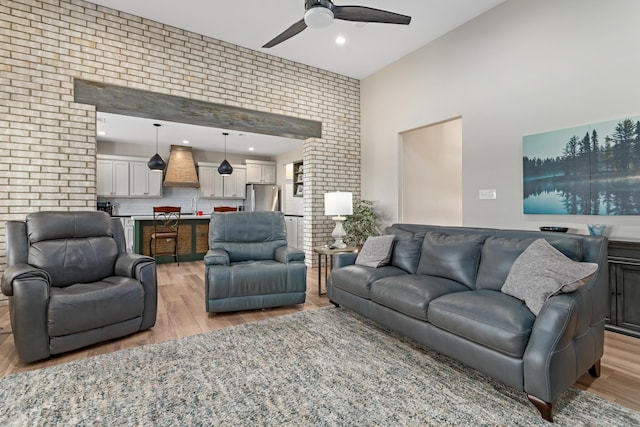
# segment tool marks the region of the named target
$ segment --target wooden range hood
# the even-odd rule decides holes
[[[163,184],[164,186],[181,187],[192,187],[199,188],[199,182],[194,161],[191,147],[180,146],[176,145],[171,145],[169,158]]]

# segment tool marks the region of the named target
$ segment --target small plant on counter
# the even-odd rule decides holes
[[[374,236],[379,235],[378,229],[376,225],[377,215],[373,207],[373,202],[366,200],[356,200],[353,205],[353,212],[344,222],[343,226],[346,232],[345,241],[348,245],[361,248],[368,236]]]

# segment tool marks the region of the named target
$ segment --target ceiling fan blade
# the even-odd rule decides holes
[[[301,20],[295,23],[288,28],[283,32],[267,43],[261,47],[266,48],[270,48],[296,35],[308,27],[307,26],[303,18]]]
[[[404,15],[382,10],[361,6],[335,6],[333,9],[334,17],[337,19],[360,22],[367,22],[384,23],[408,25],[411,21],[411,17]]]

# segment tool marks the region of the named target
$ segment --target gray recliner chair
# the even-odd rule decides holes
[[[15,345],[20,359],[25,362],[31,362],[100,342],[128,335],[154,326],[157,312],[157,289],[156,266],[153,258],[126,252],[124,233],[120,220],[100,212],[40,212],[27,215],[26,221],[7,221],[6,226],[7,267],[1,281],[2,292],[9,297],[9,307]]]
[[[241,212],[215,213],[211,215],[209,234],[209,250],[205,257],[205,287],[206,311],[211,312],[225,312],[274,307],[304,303],[306,296],[306,271],[304,252],[287,246],[287,236],[283,212]]]

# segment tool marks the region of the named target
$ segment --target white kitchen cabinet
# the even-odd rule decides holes
[[[226,177],[221,176],[217,170],[218,164],[198,162],[199,171],[200,191],[199,193],[201,198],[214,198],[237,199],[244,199],[246,196],[246,168],[242,165],[232,165],[233,171],[231,175]]]
[[[304,250],[304,218],[302,217],[298,217],[297,226],[297,245],[296,247],[300,250]]]
[[[127,252],[133,252],[134,242],[134,222],[131,217],[121,217],[120,220],[123,226],[125,237],[125,243]]]
[[[304,224],[303,217],[293,216],[289,216],[285,215],[285,222],[287,233],[287,245],[302,250],[304,249],[304,234],[303,236]]]
[[[201,198],[219,198],[223,197],[223,179],[217,171],[217,166],[198,163],[200,188],[199,193]]]
[[[112,197],[119,196],[129,196],[129,162],[125,160],[121,160],[98,158],[96,170],[96,192],[98,196]]]
[[[248,184],[276,184],[276,163],[269,161],[246,160],[246,180]]]
[[[222,177],[223,183],[223,192],[225,198],[231,198],[246,199],[246,182],[247,184],[246,176],[247,174],[245,166],[233,166],[233,172],[230,176]]]
[[[151,171],[148,167],[147,162],[135,161],[131,161],[129,164],[129,195],[133,197],[162,197],[162,179],[163,173],[160,171]]]
[[[128,197],[139,198],[152,197],[157,198],[162,196],[162,173],[148,170],[147,159],[136,157],[132,157],[105,155],[97,155],[96,182],[96,191],[98,196],[109,197]]]

